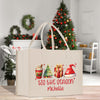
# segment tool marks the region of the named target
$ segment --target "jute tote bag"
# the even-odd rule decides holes
[[[39,28],[36,33],[36,34],[31,42],[29,47],[31,46],[32,42],[34,42],[35,37],[40,31],[41,29],[41,41],[43,48],[44,49],[36,49],[30,48],[20,51],[17,52],[17,66],[16,71],[17,69],[16,90],[16,94],[19,95],[27,96],[32,97],[38,97],[57,96],[63,96],[70,95],[81,94],[82,92],[82,60],[82,51],[80,50],[69,50],[69,48],[62,34],[55,26],[50,23],[43,23]],[[57,31],[65,42],[68,49],[66,50],[54,50],[54,47],[53,32],[51,27],[52,43],[52,50],[46,50],[46,49],[43,42],[43,32],[44,28],[46,25],[53,26]]]

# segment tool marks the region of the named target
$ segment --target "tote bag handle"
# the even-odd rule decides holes
[[[46,26],[46,25],[49,25],[51,30],[51,37],[52,37],[52,50],[54,50],[54,39],[53,39],[53,31],[51,27],[53,26],[59,34],[65,43],[68,51],[69,49],[67,42],[65,41],[64,37],[61,32],[59,31],[58,28],[56,28],[57,27],[52,24],[52,23],[43,23],[38,29],[29,46],[30,49],[31,45],[35,39],[37,35],[39,34],[40,30],[41,30],[41,43],[42,43],[43,49],[46,49],[44,43],[43,43],[43,31]],[[42,29],[42,30],[41,30]]]

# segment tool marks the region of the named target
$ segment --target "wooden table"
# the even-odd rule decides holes
[[[1,86],[0,89],[0,100],[40,100],[38,99],[47,100],[100,100],[100,86],[89,86],[83,87],[83,94],[81,95],[70,96],[62,97],[57,97],[43,98],[30,98],[22,96],[16,96],[15,93],[15,87],[9,86],[3,86],[5,87]]]

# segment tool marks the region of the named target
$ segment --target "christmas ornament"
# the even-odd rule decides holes
[[[49,41],[49,37],[47,40]]]
[[[50,34],[49,36],[50,40],[52,37]]]
[[[73,42],[75,40],[72,39],[71,41]]]
[[[77,41],[75,38],[75,43]]]
[[[69,22],[68,18],[67,21],[68,22]]]
[[[51,30],[48,31],[51,32]]]
[[[54,76],[57,78],[61,78],[63,75],[63,66],[61,65],[56,65],[56,67],[54,69]]]
[[[64,17],[60,16],[61,19]]]
[[[42,66],[44,65],[40,64],[42,65],[38,66],[37,67],[35,70],[36,75],[36,79],[41,79],[42,77],[43,70]]]
[[[33,21],[34,17],[30,15],[25,15],[22,19],[22,24],[23,28],[24,28],[28,31],[32,29],[33,27],[34,29],[34,19]],[[26,22],[26,21],[29,20],[30,24],[28,26]]]
[[[70,30],[67,31],[70,32]]]
[[[54,38],[57,39],[57,37]]]
[[[74,45],[71,46],[74,47]]]
[[[63,45],[66,46],[66,44]]]
[[[52,49],[51,45],[50,48],[51,49]]]
[[[52,24],[55,25],[55,23]]]
[[[63,32],[66,33],[66,30]]]
[[[64,24],[66,24],[66,21],[64,21]]]
[[[68,20],[71,21],[71,19]]]
[[[74,34],[71,35],[74,36]]]
[[[68,39],[69,38],[65,37],[65,40],[68,41]]]
[[[66,69],[65,76],[66,77],[70,78],[71,77],[75,77],[76,76],[75,72],[72,67],[77,67],[73,64],[70,64],[68,68]]]
[[[62,42],[60,39],[59,41],[60,45]]]
[[[66,13],[64,13],[64,16],[66,16]]]
[[[55,46],[56,50],[58,47],[59,46]]]
[[[43,74],[44,78],[51,78],[53,75],[49,66],[48,64],[47,67],[45,71],[44,72],[44,76]]]
[[[52,36],[55,37],[55,35]]]
[[[74,28],[72,28],[72,31],[74,31]]]
[[[61,25],[64,23],[60,22]]]
[[[58,13],[59,16],[62,14]]]
[[[69,33],[69,37],[71,34],[72,33]]]
[[[56,29],[53,30],[56,31]]]
[[[62,11],[64,9],[61,8],[60,10]]]
[[[56,23],[58,20],[59,19],[56,19]]]

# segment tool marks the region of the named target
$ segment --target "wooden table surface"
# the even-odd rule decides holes
[[[11,86],[3,86],[5,87],[1,86],[0,89],[0,100],[41,100],[39,99],[44,100],[100,100],[100,86],[87,86],[83,87],[83,94],[82,95],[68,96],[64,97],[66,96],[62,97],[57,97],[43,98],[30,98],[22,96],[16,96],[15,93],[15,87]]]

